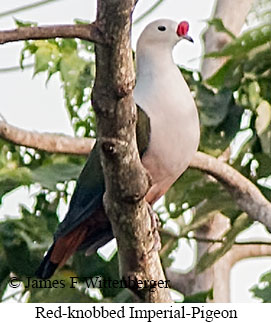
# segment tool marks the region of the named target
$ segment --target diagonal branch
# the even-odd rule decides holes
[[[270,257],[271,255],[271,246],[267,244],[261,244],[257,245],[253,244],[249,244],[245,245],[233,246],[231,250],[229,251],[230,253],[230,257],[231,267],[241,260],[244,259],[256,257],[266,257],[266,256]]]
[[[262,245],[249,244],[245,245],[236,245],[231,248],[231,250],[219,260],[219,264],[217,263],[214,265],[221,266],[223,271],[224,276],[220,274],[220,278],[218,282],[221,292],[221,297],[226,294],[225,289],[228,285],[225,276],[229,270],[235,264],[240,260],[249,258],[271,256],[271,246],[264,244]],[[185,295],[189,295],[194,293],[194,285],[198,275],[194,269],[186,273],[178,272],[168,268],[166,271],[167,277],[170,281],[170,287],[175,289],[179,291]],[[218,267],[217,269],[215,273],[219,273]],[[221,286],[224,288],[221,290]]]
[[[254,221],[258,221],[265,225],[271,233],[271,203],[267,200],[256,186],[239,172],[227,164],[222,162],[215,158],[203,153],[198,152],[195,157],[190,166],[206,172],[211,175],[224,185],[227,190],[229,191],[239,207],[249,215]]]
[[[24,5],[20,7],[16,7],[16,8],[5,11],[0,13],[0,18],[11,15],[13,15],[20,12],[31,9],[39,7],[43,5],[50,4],[51,2],[55,2],[60,0],[43,0],[41,1],[35,2],[30,4]]]
[[[201,152],[197,152],[190,166],[203,171],[211,175],[224,185],[227,190],[231,193],[234,199],[242,210],[246,212],[253,220],[258,221],[265,225],[271,231],[271,204],[262,194],[256,186],[232,167],[218,159]],[[81,155],[88,155],[94,144],[95,140],[91,138],[75,138],[68,136],[53,134],[33,132],[24,130],[10,125],[4,121],[0,121],[0,137],[15,144],[55,153],[61,153]]]
[[[29,27],[21,27],[16,29],[8,30],[4,30],[0,31],[0,44],[17,41],[24,40],[51,39],[49,38],[77,38],[97,43],[105,43],[102,35],[95,23],[90,24],[66,25],[41,26]]]
[[[140,16],[136,19],[135,19],[133,23],[136,24],[140,22],[150,14],[165,1],[163,0],[157,0],[157,2],[156,2],[148,9]]]

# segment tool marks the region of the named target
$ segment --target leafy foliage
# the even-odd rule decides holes
[[[213,291],[212,289],[207,291],[196,293],[198,294],[190,295],[185,297],[183,302],[186,303],[204,303],[213,299]]]
[[[233,39],[235,39],[236,38],[234,34],[228,29],[225,27],[223,21],[219,18],[214,18],[208,21],[209,26],[214,26],[216,31],[218,32],[222,32],[225,33]]]
[[[271,177],[271,162],[270,158],[271,140],[270,124],[271,102],[270,91],[271,77],[270,34],[270,24],[256,27],[245,32],[238,38],[232,37],[232,41],[219,53],[212,53],[207,56],[215,58],[227,56],[227,61],[216,73],[204,83],[198,73],[181,70],[195,95],[196,103],[199,108],[201,123],[201,135],[200,150],[215,156],[220,156],[229,145],[233,146],[234,139],[247,132],[245,141],[229,161],[235,168],[254,183],[270,201],[271,199],[270,181]],[[196,268],[200,273],[213,264],[231,248],[238,234],[251,225],[251,221],[243,214],[231,197],[220,184],[196,170],[187,170],[166,194],[165,203],[166,210],[179,226],[180,237],[187,237],[189,233],[197,230],[218,212],[230,218],[231,228],[219,238],[224,242],[214,249],[212,245],[199,260]],[[229,33],[221,21],[216,19],[210,22],[219,32]],[[188,223],[182,220],[187,208],[191,208],[193,217]],[[171,250],[175,250],[173,244]]]
[[[200,150],[217,157],[223,153],[239,135],[249,130],[251,134],[240,147],[238,151],[228,162],[256,185],[271,201],[271,191],[268,185],[263,186],[264,180],[271,176],[271,79],[270,24],[265,24],[246,31],[239,37],[234,37],[225,27],[222,22],[216,19],[210,22],[218,31],[229,34],[233,40],[221,52],[209,54],[213,58],[227,56],[227,62],[206,82],[202,81],[200,73],[180,68],[195,97],[201,120],[201,135]],[[53,239],[53,234],[59,221],[57,214],[60,204],[68,201],[70,194],[69,183],[76,179],[84,163],[85,158],[63,155],[49,154],[37,150],[20,147],[0,140],[0,204],[5,196],[20,186],[27,186],[31,189],[33,184],[39,184],[39,191],[35,194],[35,206],[30,210],[20,206],[20,218],[6,217],[0,224],[0,298],[4,296],[11,273],[19,277],[26,287],[31,276],[31,284],[36,284],[33,277],[34,272]],[[224,241],[216,250],[210,249],[202,256],[197,266],[198,270],[202,271],[215,262],[231,248],[238,234],[251,224],[222,185],[197,170],[189,169],[170,189],[158,211],[165,227],[170,220],[178,227],[179,237],[188,238],[191,232],[198,230],[218,212],[229,218],[231,225],[228,231],[220,238]],[[47,83],[53,77],[58,76],[61,81],[66,107],[76,136],[95,136],[95,121],[94,114],[89,102],[95,75],[95,66],[93,45],[85,41],[69,39],[52,39],[54,40],[26,41],[21,54],[21,67],[31,57],[34,61],[34,76],[40,73],[47,73]],[[78,253],[51,279],[63,280],[66,287],[60,288],[37,288],[32,286],[24,289],[23,294],[28,293],[28,302],[89,302],[101,301],[131,302],[131,295],[127,290],[102,287],[99,291],[99,296],[92,296],[93,291],[86,287],[86,278],[99,276],[103,279],[118,279],[118,270],[117,253],[107,260],[98,253],[89,258],[82,253]],[[162,233],[162,249],[161,256],[164,268],[170,266],[173,260],[172,255],[178,246],[178,239]],[[252,290],[255,296],[270,302],[270,274],[262,277],[261,281],[267,285],[263,288],[256,286]],[[209,291],[185,298],[185,302],[204,302],[213,295]],[[78,284],[74,289],[69,288],[69,277],[79,277]],[[33,23],[26,23],[16,20],[18,27],[33,25]],[[184,221],[184,212],[190,212],[191,217],[190,221]]]
[[[74,39],[51,39],[45,40],[26,41],[23,49],[21,53],[21,58],[20,62],[23,69],[27,54],[34,57],[34,76],[39,73],[47,72],[47,83],[54,74],[59,73],[61,81],[62,81],[66,106],[70,116],[71,122],[77,135],[91,136],[95,137],[95,119],[93,109],[89,106],[91,91],[93,85],[95,74],[94,47],[92,43],[85,41],[81,41]],[[29,26],[29,23],[24,24],[23,22],[16,20],[18,27]],[[76,23],[83,23],[80,20]]]
[[[266,272],[268,273],[263,274],[260,279],[260,284],[253,287],[250,290],[254,295],[256,298],[261,299],[263,303],[270,303],[271,301],[271,272]]]

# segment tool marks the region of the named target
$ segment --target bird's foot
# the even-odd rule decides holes
[[[150,204],[148,203],[147,202],[148,207],[148,211],[150,215],[151,219],[151,232],[154,238],[154,242],[153,246],[150,251],[159,251],[161,248],[161,242],[159,233],[158,229],[161,225],[158,215],[154,212]]]

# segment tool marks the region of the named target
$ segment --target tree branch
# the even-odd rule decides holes
[[[0,73],[7,73],[11,72],[22,71],[22,67],[18,65],[17,66],[13,66],[0,68]],[[30,64],[24,64],[23,68],[24,70],[29,68],[33,68],[34,64],[32,63],[28,63]]]
[[[258,221],[265,225],[271,231],[271,203],[265,198],[257,187],[250,181],[229,165],[213,157],[203,153],[197,152],[189,167],[196,168],[211,175],[224,185],[227,190],[231,193],[234,199],[242,210],[246,212],[253,220]],[[24,130],[10,125],[4,121],[0,121],[0,137],[15,144],[55,153],[61,153],[81,155],[88,155],[94,144],[95,140],[91,138],[75,138],[68,136],[53,134],[33,132]]]
[[[223,239],[219,238],[209,238],[198,236],[191,236],[191,237],[185,234],[185,235],[180,234],[176,234],[172,232],[165,229],[160,229],[159,231],[161,232],[165,235],[174,239],[175,240],[179,239],[184,238],[188,240],[194,240],[198,242],[201,242],[210,244],[223,244],[225,241]],[[234,241],[233,245],[241,246],[254,245],[266,245],[271,247],[271,241],[265,241],[262,240],[258,241],[244,241],[240,242],[238,241]]]
[[[245,245],[234,245],[229,252],[230,252],[230,257],[231,267],[236,264],[240,260],[249,258],[258,257],[271,256],[271,246],[267,244],[258,244],[260,245],[252,244],[250,244]]]
[[[150,8],[146,10],[143,14],[133,21],[133,24],[136,24],[140,22],[141,21],[150,14],[159,6],[165,1],[163,0],[156,0],[158,1],[154,3]]]
[[[21,27],[16,29],[0,31],[0,44],[17,41],[24,40],[51,39],[49,38],[77,38],[101,44],[101,43],[105,43],[103,37],[96,24],[92,22],[92,24],[65,25],[42,26],[34,27]]]
[[[250,181],[236,170],[227,164],[222,162],[215,158],[200,152],[198,152],[192,162],[190,166],[206,172],[211,175],[224,185],[227,190],[229,191],[239,207],[251,217],[254,221],[258,221],[265,225],[267,229],[271,232],[271,203],[265,198],[257,187]]]
[[[52,153],[60,153],[82,155],[88,155],[90,151],[94,146],[95,140],[90,138],[75,138],[68,136],[46,133],[39,133],[37,132],[24,130],[13,126],[3,121],[0,121],[0,138],[4,139],[14,144],[41,150]]]
[[[229,286],[229,277],[230,270],[234,264],[241,260],[254,257],[258,257],[271,256],[271,246],[264,244],[262,245],[248,244],[246,245],[235,245],[218,261],[213,265],[214,271],[214,277],[213,286],[215,301],[218,302],[229,302],[229,297],[230,293]],[[195,285],[199,279],[206,276],[205,272],[198,274],[196,273],[195,268],[187,273],[178,272],[168,268],[166,271],[167,278],[170,280],[170,287],[179,291],[185,295],[191,295],[200,290],[195,290]]]
[[[219,302],[229,302],[230,298],[229,287],[229,282],[230,268],[224,257],[212,266],[195,278],[195,287],[205,291],[206,287],[206,281],[208,286],[207,289],[213,286],[214,301]],[[217,0],[215,6],[215,11],[212,17],[222,19],[225,26],[233,35],[238,35],[242,27],[253,0],[242,0],[238,1],[232,0]],[[205,50],[205,54],[212,52],[219,52],[225,45],[232,40],[228,33],[217,32],[213,26],[209,26],[203,36]],[[201,72],[203,79],[207,79],[213,75],[225,62],[227,58],[207,58],[203,59]],[[221,222],[218,228],[216,223],[210,222],[205,225],[205,228],[199,229],[201,236],[208,237],[209,233],[216,234],[216,231],[219,231],[221,226],[227,228],[227,223],[223,223],[224,221],[222,215],[217,215],[217,221]],[[204,253],[208,245],[203,242],[199,242],[197,247],[198,249],[198,255]],[[229,156],[229,148],[219,159],[227,163]],[[233,197],[238,197],[236,193],[239,189],[233,193],[233,190],[230,185],[224,185],[231,192]],[[244,191],[240,191],[240,197],[246,203],[247,196]],[[194,162],[194,166],[201,169],[202,164],[197,160],[198,154]],[[244,184],[243,189],[248,182],[250,187],[255,187],[257,189],[251,182],[248,181]],[[254,203],[259,206],[257,198],[250,203]],[[221,180],[219,175],[216,179]],[[227,178],[223,179],[227,182]]]

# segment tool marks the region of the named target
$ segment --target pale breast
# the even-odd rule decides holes
[[[189,89],[180,72],[175,65],[172,65],[170,70],[158,75],[146,75],[138,80],[134,93],[135,100],[150,118],[151,130],[149,146],[142,159],[142,163],[152,176],[152,187],[147,195],[148,201],[154,201],[166,192],[179,176],[186,170],[198,147],[199,141],[199,122],[197,109]]]
[[[197,149],[199,141],[199,125],[197,112],[195,106],[194,109],[186,109],[175,111],[170,111],[171,109],[160,111],[151,117],[151,134],[149,147],[142,159],[143,165],[148,169],[152,176],[154,183],[160,181],[171,178],[173,182],[179,177],[188,166]]]

